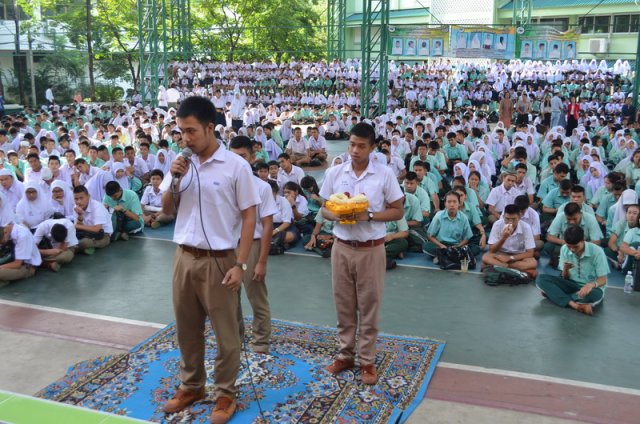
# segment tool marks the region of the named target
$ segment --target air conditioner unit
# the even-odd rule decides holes
[[[588,48],[589,53],[605,53],[607,52],[608,44],[608,40],[605,38],[600,38],[598,39],[590,39],[589,42],[589,50]]]

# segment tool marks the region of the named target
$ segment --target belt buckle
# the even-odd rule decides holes
[[[349,244],[350,244],[352,248],[358,248],[360,243],[356,240],[349,240]]]

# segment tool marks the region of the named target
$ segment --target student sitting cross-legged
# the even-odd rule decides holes
[[[468,244],[473,235],[469,222],[464,212],[459,210],[460,200],[458,193],[452,192],[448,192],[445,197],[445,209],[436,213],[432,220],[427,232],[428,240],[423,247],[423,252],[434,258],[434,263],[437,263],[437,253],[439,248],[456,247],[461,247]],[[475,255],[479,253],[479,250],[471,248],[471,252]]]
[[[73,260],[75,247],[78,245],[75,226],[69,219],[64,218],[60,219],[47,219],[37,226],[34,236],[35,243],[37,244],[43,261],[41,266],[50,270],[56,272],[60,269],[60,265],[69,263]]]
[[[10,281],[18,280],[30,277],[35,274],[35,268],[41,264],[42,260],[32,234],[27,228],[19,224],[12,223],[0,228],[0,245],[2,252],[13,252],[5,257],[6,262],[0,265],[0,287],[8,285]]]
[[[562,271],[560,277],[541,273],[536,280],[536,285],[551,302],[562,307],[568,307],[588,315],[593,315],[593,308],[603,301],[607,282],[607,276],[610,272],[605,253],[601,247],[585,240],[585,231],[577,225],[572,225],[564,231],[564,244],[561,249],[559,267]]]
[[[536,246],[531,227],[525,222],[521,220],[520,209],[516,204],[506,206],[502,218],[495,222],[492,227],[488,243],[490,251],[483,255],[482,261],[484,265],[507,267],[523,272],[527,273],[531,278],[535,278],[537,274],[537,262],[534,256],[534,251]]]
[[[94,253],[96,248],[103,248],[109,245],[111,236],[113,232],[112,221],[108,211],[100,201],[91,198],[85,186],[76,186],[74,190],[76,233],[78,240],[78,249],[84,253],[89,255]]]
[[[145,225],[154,229],[167,224],[174,220],[173,216],[162,213],[161,200],[164,191],[160,189],[160,185],[165,176],[162,171],[158,169],[155,169],[149,173],[150,179],[150,183],[145,189],[140,201],[143,212],[143,217]]]
[[[123,190],[117,181],[109,181],[106,186],[106,193],[103,199],[105,206],[113,211],[112,216],[113,234],[112,239],[115,241],[119,239],[127,241],[129,238],[129,234],[140,232],[144,224],[144,220],[140,202],[135,192],[127,189]]]

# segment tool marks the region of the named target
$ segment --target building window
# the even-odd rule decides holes
[[[589,34],[598,33],[609,33],[610,31],[611,16],[588,16],[579,18],[578,23],[582,33]]]
[[[563,32],[568,30],[569,26],[569,18],[539,18],[539,24],[553,27],[558,30]]]
[[[640,24],[640,15],[618,15],[614,17],[614,27],[613,32],[618,33],[622,33],[637,32],[638,27]]]

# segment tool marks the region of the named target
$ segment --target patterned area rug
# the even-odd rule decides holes
[[[383,335],[379,337],[376,364],[381,379],[376,386],[366,386],[361,383],[359,370],[347,371],[335,377],[323,369],[331,363],[336,347],[336,330],[274,320],[271,355],[243,354],[239,380],[238,409],[231,423],[403,423],[423,398],[437,362],[444,348],[444,343],[424,339]],[[164,415],[160,409],[179,384],[177,377],[180,357],[175,338],[175,326],[171,324],[126,354],[101,358],[74,366],[65,377],[39,392],[36,396],[61,402],[150,421],[172,423],[207,423],[214,403],[211,396],[178,414]],[[212,375],[216,346],[212,330],[208,325],[206,365],[208,374]],[[251,321],[247,320],[247,334],[251,334],[250,327]],[[207,393],[213,393],[213,387],[207,387]]]

